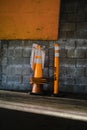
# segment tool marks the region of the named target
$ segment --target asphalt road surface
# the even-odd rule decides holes
[[[17,111],[6,109],[1,109],[0,107],[0,130],[80,130],[78,129],[83,130],[87,130],[87,122],[85,122],[74,120],[62,118],[48,116],[36,114],[31,113],[27,112],[23,112]]]

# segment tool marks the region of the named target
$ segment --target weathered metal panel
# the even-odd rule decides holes
[[[0,0],[0,39],[32,39],[39,40],[37,39],[44,40],[57,40],[58,38],[59,19],[60,5],[60,0],[23,0]]]

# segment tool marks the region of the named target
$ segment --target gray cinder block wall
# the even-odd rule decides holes
[[[33,73],[30,67],[30,60],[31,48],[33,43],[38,43],[46,46],[46,54],[44,74],[45,77],[53,77],[53,46],[55,42],[59,43],[60,45],[60,75],[59,80],[60,78],[59,88],[61,92],[85,93],[87,93],[87,0],[62,0],[61,5],[60,25],[59,36],[59,40],[57,41],[40,41],[20,40],[4,40],[0,41],[0,89],[17,90],[17,91],[22,90],[31,90],[31,86],[29,82],[29,77],[31,77]],[[44,86],[44,89],[49,89],[53,90],[53,84],[49,84]],[[49,59],[48,57],[49,54]]]

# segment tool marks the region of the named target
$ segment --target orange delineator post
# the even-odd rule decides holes
[[[42,78],[43,77],[42,70],[42,53],[40,45],[38,45],[37,50],[36,58],[35,67],[34,74],[34,78]],[[33,83],[32,89],[32,93],[35,94],[41,94],[42,92],[42,85],[40,84]]]
[[[56,44],[54,46],[55,57],[54,58],[54,77],[55,75],[54,84],[54,95],[57,95],[59,92],[59,46],[60,45]]]

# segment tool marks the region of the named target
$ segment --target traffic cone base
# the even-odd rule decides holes
[[[42,85],[38,84],[35,84],[34,82],[32,89],[32,94],[42,94],[43,89]]]

